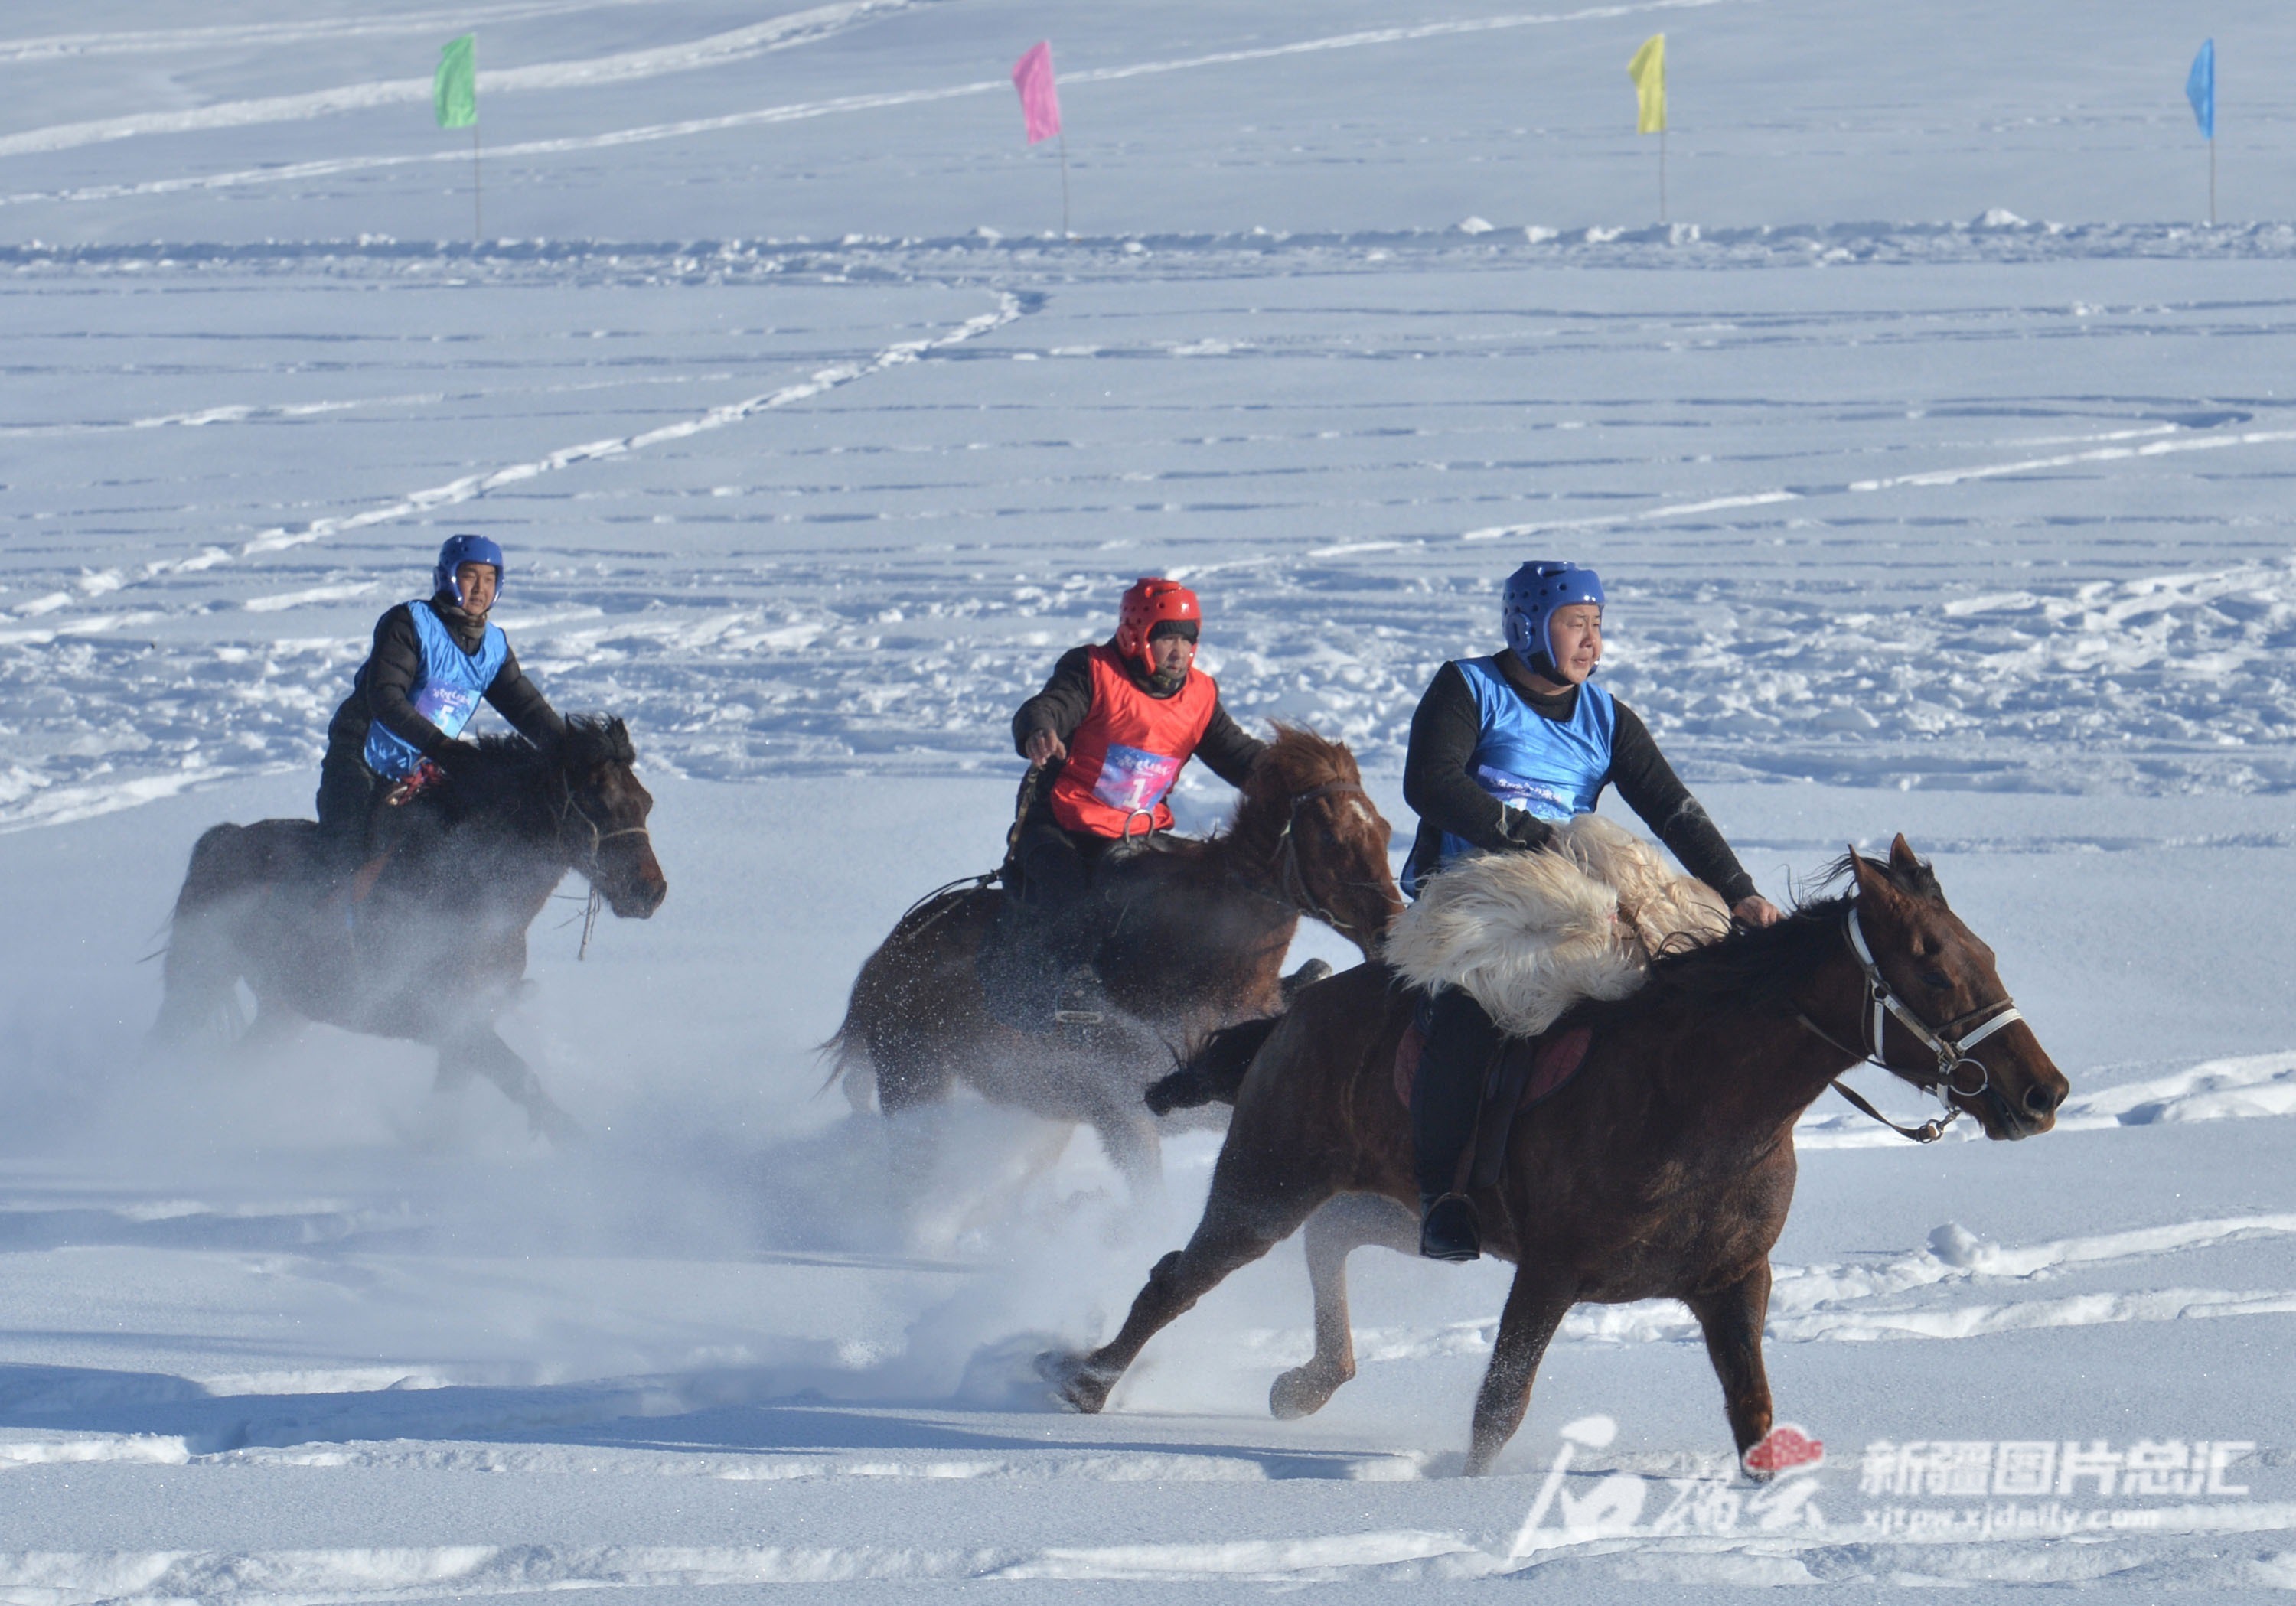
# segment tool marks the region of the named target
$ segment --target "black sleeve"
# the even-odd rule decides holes
[[[1413,716],[1404,776],[1406,803],[1424,821],[1480,848],[1493,850],[1542,846],[1552,834],[1551,828],[1520,810],[1512,823],[1501,803],[1472,778],[1469,768],[1481,733],[1480,714],[1464,675],[1456,663],[1446,663],[1436,676]]]
[[[1012,720],[1015,752],[1024,758],[1028,738],[1038,730],[1051,731],[1066,744],[1090,709],[1093,693],[1088,647],[1077,647],[1063,654],[1043,689],[1022,704]]]
[[[1227,713],[1223,704],[1218,704],[1194,753],[1218,777],[1239,788],[1267,744],[1248,733]]]
[[[415,709],[410,696],[422,674],[422,646],[407,603],[389,610],[377,622],[371,655],[362,674],[371,717],[427,756],[433,754],[447,742],[443,732]]]
[[[485,700],[526,738],[538,746],[564,733],[564,722],[540,692],[524,674],[512,651],[508,651],[500,669],[485,692]]]
[[[1756,885],[1705,811],[1674,772],[1639,717],[1623,703],[1614,702],[1611,779],[1620,797],[1694,876],[1719,894],[1732,906],[1756,892]]]

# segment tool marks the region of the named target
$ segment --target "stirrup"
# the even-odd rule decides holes
[[[1419,1252],[1423,1258],[1454,1263],[1470,1262],[1480,1258],[1481,1238],[1479,1215],[1472,1200],[1464,1193],[1447,1192],[1423,1205]]]
[[[1076,965],[1063,977],[1056,995],[1054,1020],[1064,1026],[1098,1026],[1103,1024],[1113,1009],[1099,977],[1089,963]]]

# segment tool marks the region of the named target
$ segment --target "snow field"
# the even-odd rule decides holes
[[[1307,1584],[1361,1599],[1508,1574],[1599,1600],[1785,1586],[2272,1590],[2296,1586],[2288,1346],[2296,1297],[2286,963],[2296,596],[2289,524],[2290,31],[2277,10],[1690,4],[1260,7],[494,0],[465,12],[250,4],[193,19],[126,1],[10,12],[0,101],[0,1601],[391,1601],[560,1591],[1057,1594],[1119,1581],[1174,1599]],[[918,892],[993,863],[1011,801],[1010,708],[1139,572],[1184,574],[1207,599],[1206,657],[1242,717],[1300,719],[1353,742],[1391,820],[1408,710],[1442,659],[1490,644],[1497,581],[1524,556],[1595,561],[1612,587],[1607,680],[1644,715],[1773,896],[1902,828],[1939,871],[2075,1089],[2057,1132],[2030,1143],[1906,1145],[1833,1102],[1811,1110],[1768,1336],[1781,1413],[1827,1442],[1828,1463],[1765,1498],[1732,1481],[1711,1373],[1685,1313],[1666,1304],[1574,1312],[1498,1477],[1454,1473],[1507,1274],[1365,1253],[1352,1268],[1360,1374],[1315,1419],[1271,1422],[1267,1385],[1310,1350],[1298,1249],[1244,1269],[1155,1342],[1101,1418],[1046,1410],[1033,1354],[1103,1337],[1200,1205],[1217,1138],[1176,1134],[1162,1200],[1129,1201],[1092,1144],[975,1103],[913,1124],[851,1117],[815,1057],[860,957]],[[554,701],[630,717],[672,890],[657,920],[609,924],[578,965],[570,901],[536,924],[531,992],[505,1029],[594,1139],[554,1155],[488,1089],[434,1098],[421,1053],[335,1033],[189,1063],[149,1055],[153,943],[200,829],[307,807],[323,728],[373,626],[452,529],[484,529],[512,553],[504,621]],[[1958,1523],[1971,1499],[1870,1473],[1866,1446],[2242,1445],[2224,1492],[2077,1494],[2075,1538]],[[480,29],[489,242],[472,248],[464,142],[429,127],[421,75],[447,34]],[[1004,65],[1049,32],[1062,65],[1080,238],[1057,241],[1053,155],[1021,149]],[[1623,131],[1625,55],[1661,28],[1675,61],[1674,222],[1653,223],[1651,146]],[[2203,26],[2225,57],[2224,227],[2195,227],[2203,155],[2177,89]],[[1562,1525],[1628,1481],[1650,1496],[1636,1533],[1575,1537]],[[1509,1554],[1563,1444],[1578,1445],[1538,1548]],[[1178,806],[1202,830],[1227,799],[1199,775]],[[1920,1102],[1869,1070],[1858,1083],[1902,1116]]]

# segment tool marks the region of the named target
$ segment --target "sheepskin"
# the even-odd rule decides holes
[[[1562,825],[1549,851],[1469,856],[1433,877],[1385,938],[1384,957],[1411,985],[1426,990],[1447,985],[1464,988],[1510,1036],[1536,1037],[1580,999],[1614,1000],[1630,995],[1647,979],[1652,955],[1713,940],[1728,932],[1730,912],[1713,890],[1669,869],[1655,848],[1612,823],[1590,813]]]

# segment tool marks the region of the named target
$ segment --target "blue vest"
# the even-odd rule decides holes
[[[465,653],[426,601],[415,601],[408,606],[422,648],[422,671],[411,696],[414,709],[451,739],[462,733],[509,654],[507,639],[499,628],[488,623],[477,654]],[[371,725],[365,751],[365,762],[380,775],[391,780],[403,779],[422,758],[419,750],[377,721]]]
[[[1493,657],[1457,661],[1479,709],[1481,733],[1471,760],[1471,778],[1504,805],[1520,807],[1537,817],[1559,823],[1594,810],[1600,794],[1610,781],[1615,717],[1611,694],[1590,682],[1581,684],[1572,717],[1565,723],[1550,720],[1538,714],[1507,681]],[[1443,832],[1434,861],[1425,866],[1426,873],[1459,855],[1475,851],[1473,843]],[[1422,822],[1422,838],[1434,828]],[[1411,861],[1422,862],[1416,843]],[[1416,897],[1416,884],[1405,889]]]

